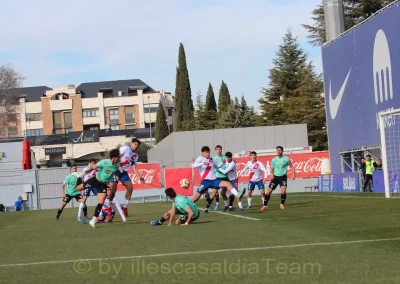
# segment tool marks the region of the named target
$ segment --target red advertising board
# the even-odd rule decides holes
[[[140,175],[145,179],[144,183],[140,182],[139,178],[138,178],[131,167],[128,173],[132,181],[134,190],[141,190],[150,189],[161,188],[161,169],[159,164],[138,164],[136,166]],[[122,190],[126,190],[124,186],[119,182],[117,188],[118,191]]]
[[[314,178],[320,176],[322,160],[329,158],[329,152],[327,151],[322,152],[316,152],[296,154],[285,154],[291,159],[294,168],[296,172],[296,178]],[[243,157],[241,158],[234,158],[237,164],[237,170],[239,177],[239,182],[248,182],[250,173],[250,171],[242,172],[246,164],[252,158],[248,157]],[[271,162],[275,155],[269,156],[259,156],[257,159],[263,163],[266,167],[268,172],[270,172]],[[199,175],[197,170],[195,170],[194,179],[194,184],[199,185],[201,181],[200,175]],[[291,178],[292,172],[293,169],[289,167],[288,173],[288,177]]]
[[[193,194],[193,185],[191,181],[192,179],[192,169],[190,168],[175,168],[171,169],[165,169],[165,187],[167,188],[171,187],[174,188],[175,192],[178,194],[188,196],[192,196]],[[189,188],[185,189],[180,187],[180,181],[185,178],[189,180],[190,184]]]

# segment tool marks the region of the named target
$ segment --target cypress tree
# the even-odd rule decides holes
[[[221,86],[219,93],[218,104],[218,111],[221,112],[221,113],[226,111],[231,103],[230,93],[226,84],[223,80]]]
[[[189,76],[187,67],[186,58],[184,47],[182,43],[180,43],[178,59],[178,65],[176,78],[175,99],[175,119],[174,125],[176,126],[176,130],[179,131],[185,130],[185,126],[188,122],[193,121],[193,116],[194,110],[193,103],[191,95],[191,90]]]
[[[217,111],[217,106],[214,93],[213,88],[210,82],[208,88],[208,89],[206,97],[205,106],[205,111],[209,111],[214,110],[212,111]]]
[[[160,101],[158,106],[156,119],[155,128],[155,142],[158,143],[163,140],[163,139],[169,135],[169,129],[166,118],[164,109],[162,104],[161,101]]]

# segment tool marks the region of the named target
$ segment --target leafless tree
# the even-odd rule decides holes
[[[18,106],[18,94],[19,96],[18,88],[20,88],[24,79],[24,77],[20,74],[10,65],[0,65],[0,137],[5,128],[7,125],[7,115],[10,114],[15,113]]]

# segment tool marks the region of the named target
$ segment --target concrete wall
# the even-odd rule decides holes
[[[149,163],[160,163],[167,168],[172,168],[189,167],[194,159],[201,155],[200,148],[206,145],[212,149],[212,155],[215,145],[220,145],[223,147],[223,151],[230,151],[234,153],[246,150],[251,150],[272,149],[279,145],[284,147],[299,147],[308,146],[307,124],[300,124],[298,125],[290,125],[278,126],[222,129],[198,131],[178,132],[174,132],[154,147],[148,151],[148,155]]]
[[[0,161],[0,204],[4,204],[9,205],[14,204],[18,197],[24,194],[24,186],[32,187],[32,193],[27,193],[28,199],[25,203],[25,208],[28,209],[33,210],[37,209],[37,199],[36,176],[35,168],[36,168],[35,160],[32,153],[32,162],[33,170],[22,170],[22,149],[23,145],[22,142],[13,142],[11,143],[0,143],[0,152],[2,152],[6,155]]]

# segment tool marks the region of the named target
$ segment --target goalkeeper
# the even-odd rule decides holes
[[[200,215],[197,205],[185,196],[179,195],[178,196],[172,188],[167,188],[164,193],[171,199],[173,204],[172,208],[164,214],[162,218],[158,221],[153,221],[150,223],[154,226],[158,225],[162,225],[166,220],[170,220],[168,226],[171,226],[176,214],[182,214],[176,221],[176,225],[188,225],[198,219]]]

